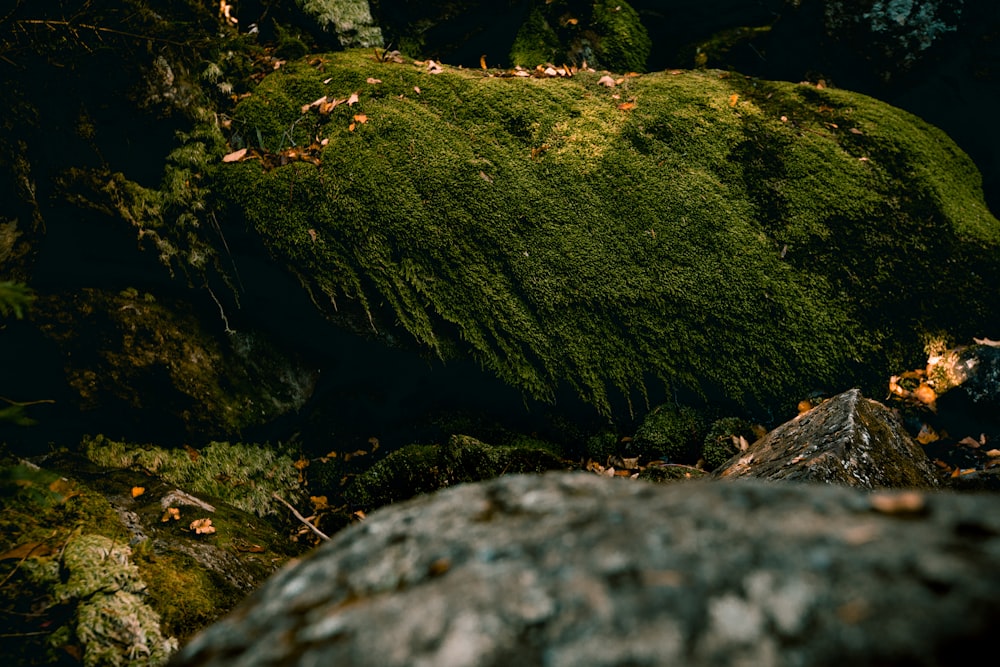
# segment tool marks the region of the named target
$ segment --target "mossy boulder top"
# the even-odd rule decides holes
[[[675,71],[612,77],[589,71],[563,76],[515,76],[516,72],[466,70],[357,50],[287,62],[238,105],[231,123],[232,154],[215,171],[215,191],[230,212],[230,225],[245,217],[276,259],[298,275],[318,306],[339,321],[396,343],[413,342],[444,357],[469,353],[502,379],[543,400],[567,385],[603,412],[660,382],[751,403],[775,404],[817,387],[840,388],[878,377],[918,352],[926,336],[980,336],[996,319],[999,224],[984,205],[979,171],[945,134],[916,117],[863,95],[811,85],[762,81],[716,71]]]

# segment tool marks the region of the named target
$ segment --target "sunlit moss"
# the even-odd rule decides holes
[[[371,53],[350,51],[326,56],[321,64],[286,63],[236,109],[233,140],[270,152],[325,139],[319,167],[301,161],[270,169],[257,159],[219,166],[214,185],[231,214],[245,217],[275,255],[297,274],[327,312],[356,329],[401,340],[399,326],[420,346],[442,356],[470,353],[505,381],[547,400],[565,383],[603,412],[648,389],[650,380],[748,404],[788,407],[811,390],[878,382],[921,349],[921,332],[932,328],[967,337],[996,321],[1000,225],[984,206],[979,175],[971,161],[943,133],[911,115],[863,95],[709,71],[624,76],[613,89],[599,85],[596,72],[565,79],[499,78],[453,67],[434,75],[422,64],[378,63]],[[301,108],[319,97],[345,100],[356,92],[358,103],[337,105],[326,117]]]
[[[83,448],[86,456],[97,465],[119,468],[139,468],[193,493],[207,494],[224,501],[241,510],[263,516],[285,511],[273,497],[275,491],[293,503],[301,494],[298,472],[290,455],[268,445],[219,442],[213,442],[203,448],[194,456],[182,449],[166,449],[155,446],[142,446],[113,440],[99,435],[84,439]]]

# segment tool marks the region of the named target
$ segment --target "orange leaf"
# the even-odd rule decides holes
[[[487,70],[486,58],[485,54],[483,54],[480,59],[480,63],[481,69],[486,70]]]
[[[225,163],[235,162],[240,160],[247,154],[247,150],[248,149],[245,148],[232,152],[224,156],[221,160]]]
[[[924,496],[920,492],[911,491],[889,492],[877,493],[870,496],[871,508],[880,513],[893,515],[922,513],[925,509],[926,503]]]
[[[729,96],[729,106],[731,107],[735,107],[737,103],[739,98],[738,94],[734,93]]]
[[[363,124],[367,123],[368,118],[366,114],[357,114],[352,117],[358,123]]]
[[[634,109],[636,105],[635,102],[627,102],[617,105],[618,110],[627,111]]]
[[[131,494],[133,498],[135,498],[145,493],[145,487],[136,486],[131,489]]]
[[[216,532],[216,528],[212,524],[212,520],[209,518],[205,518],[201,519],[198,519],[192,522],[188,527],[197,534],[211,534]]]
[[[198,451],[189,445],[185,444],[184,448],[189,457],[192,462],[197,462],[200,455]]]

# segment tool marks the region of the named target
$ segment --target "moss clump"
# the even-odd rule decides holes
[[[285,511],[273,497],[273,493],[277,492],[291,502],[298,500],[301,495],[298,470],[289,454],[268,445],[219,442],[212,442],[193,455],[186,450],[136,445],[97,436],[85,438],[82,444],[84,454],[93,462],[104,467],[119,468],[138,468],[193,493],[209,495],[224,501],[238,509],[261,516]]]
[[[355,506],[369,510],[460,483],[485,480],[505,474],[540,472],[564,467],[562,460],[551,451],[548,444],[533,440],[509,446],[492,446],[465,435],[456,435],[451,437],[446,445],[411,445],[393,452],[356,478],[344,495],[348,502]]]
[[[70,540],[64,549],[60,563],[61,582],[54,586],[53,592],[60,604],[76,604],[74,635],[83,647],[83,665],[93,666],[142,664],[149,665],[163,664],[177,648],[177,639],[162,636],[159,617],[145,601],[146,586],[131,559],[131,548],[102,535],[84,534]]]
[[[628,3],[603,0],[596,2],[580,2],[572,0],[558,0],[534,6],[519,30],[510,51],[511,63],[530,69],[545,63],[571,63],[620,71],[645,71],[645,64],[651,50],[651,40],[636,11]]]
[[[676,463],[695,463],[705,431],[706,425],[703,415],[697,410],[688,406],[665,404],[656,407],[648,413],[636,431],[628,448],[630,455],[641,457],[643,463],[658,459],[664,459]]]
[[[943,133],[907,113],[860,94],[787,83],[758,81],[710,70],[629,77],[612,90],[599,85],[596,72],[565,79],[501,78],[454,68],[431,74],[425,65],[378,63],[369,52],[331,54],[321,64],[287,63],[238,106],[234,124],[244,136],[259,136],[269,151],[325,140],[316,165],[298,160],[268,169],[260,158],[219,165],[213,185],[233,216],[246,218],[273,253],[301,278],[321,308],[347,325],[398,341],[409,339],[441,356],[470,352],[499,377],[538,398],[551,399],[564,383],[605,413],[648,387],[649,379],[783,412],[811,389],[876,384],[921,350],[923,332],[944,330],[960,338],[999,324],[1000,225],[983,204],[980,178],[972,162]],[[326,115],[301,108],[322,96],[345,100],[356,91],[359,102],[339,105]]]
[[[163,631],[142,574],[134,562],[118,516],[102,496],[55,473],[24,464],[0,468],[0,507],[0,551],[13,557],[4,559],[0,568],[4,586],[0,588],[0,611],[7,620],[9,632],[0,641],[3,654],[17,664],[52,664],[69,653],[76,654],[85,665],[164,664],[178,642]]]
[[[741,436],[747,443],[752,443],[755,437],[751,425],[743,419],[735,417],[727,417],[713,422],[704,440],[701,454],[707,470],[713,470],[719,467],[740,451],[740,440]]]

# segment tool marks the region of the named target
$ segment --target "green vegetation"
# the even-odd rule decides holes
[[[537,472],[565,468],[564,462],[542,441],[525,438],[509,446],[492,446],[465,435],[455,435],[444,445],[411,445],[393,452],[357,477],[345,492],[345,499],[353,506],[369,510],[460,483],[486,480],[505,474]]]
[[[665,404],[654,408],[647,414],[635,433],[628,452],[632,456],[639,455],[643,464],[662,457],[674,463],[692,464],[697,460],[701,442],[704,437],[706,427],[705,418],[695,408]]]
[[[232,141],[254,149],[243,161],[218,165],[212,185],[231,215],[245,217],[275,256],[299,276],[320,308],[353,327],[400,341],[404,329],[417,344],[443,357],[470,352],[500,378],[546,400],[563,381],[603,412],[646,389],[650,378],[719,398],[786,409],[816,388],[876,383],[920,353],[927,330],[965,338],[996,323],[1000,225],[983,204],[980,178],[972,162],[944,134],[914,116],[863,95],[796,84],[758,81],[712,70],[624,77],[614,89],[601,86],[598,73],[582,73],[569,79],[501,78],[474,71],[375,61],[370,52],[351,51],[284,65],[236,108]],[[274,156],[279,151],[315,143],[319,164]],[[303,107],[322,97],[345,101],[355,92],[359,101],[336,105],[325,116]]]
[[[11,631],[2,638],[4,654],[52,665],[62,656],[74,655],[85,665],[162,665],[177,646],[177,640],[161,631],[159,616],[151,604],[142,574],[132,559],[132,553],[117,516],[104,498],[49,471],[26,465],[0,467],[2,541],[0,547],[5,555],[1,568],[0,607]],[[184,606],[182,601],[172,600],[164,604]],[[21,642],[14,651],[13,642]]]
[[[109,439],[101,435],[83,440],[83,452],[93,463],[110,468],[137,468],[196,494],[205,494],[221,500],[238,509],[261,516],[286,511],[272,496],[276,492],[290,502],[296,502],[301,495],[298,473],[293,460],[288,454],[270,446],[238,443],[212,442],[194,454],[182,449],[166,449],[150,445],[145,447]]]
[[[596,2],[582,2],[571,0],[557,0],[553,2],[536,3],[519,30],[510,51],[510,59],[513,65],[531,68],[548,63],[557,64],[569,63],[581,66],[586,62],[589,66],[620,71],[644,72],[652,44],[637,12],[628,3],[609,0],[600,0]]]
[[[701,455],[708,470],[713,470],[721,466],[733,456],[741,451],[741,437],[750,445],[754,440],[754,436],[751,426],[745,420],[734,417],[727,417],[713,422],[704,440]]]

